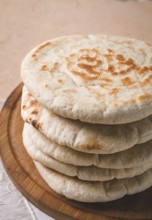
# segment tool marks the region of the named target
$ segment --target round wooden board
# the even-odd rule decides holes
[[[130,219],[152,219],[152,188],[149,189],[141,193],[131,196],[126,196],[123,198],[116,201],[105,203],[83,203],[70,200],[63,197],[59,195],[49,188],[47,184],[43,180],[37,171],[32,160],[27,153],[22,143],[22,137],[23,121],[20,115],[20,109],[22,85],[21,83],[12,93],[7,100],[5,104],[1,113],[0,122],[0,151],[3,162],[6,170],[9,176],[13,182],[22,194],[31,202],[37,207],[44,212],[56,219],[67,220],[71,219],[90,220],[94,219],[97,220]]]

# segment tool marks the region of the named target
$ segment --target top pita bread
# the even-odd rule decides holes
[[[142,41],[123,37],[95,35],[87,36],[70,36],[54,39],[44,43],[33,49],[25,58],[22,64],[21,71],[21,76],[24,83],[35,98],[43,105],[54,112],[62,116],[92,123],[115,124],[132,122],[146,117],[152,113],[152,46]]]

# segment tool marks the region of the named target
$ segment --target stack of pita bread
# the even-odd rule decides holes
[[[120,37],[97,35],[89,35],[87,36],[69,36],[50,40],[36,47],[27,55],[23,61],[21,69],[21,76],[24,83],[22,98],[21,114],[25,122],[23,133],[23,142],[27,151],[35,163],[36,167],[43,178],[54,191],[71,199],[84,202],[106,202],[120,198],[127,194],[133,194],[144,190],[152,186],[152,46],[142,41],[137,40],[124,37]]]

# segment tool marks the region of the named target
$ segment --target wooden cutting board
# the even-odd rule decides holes
[[[37,207],[44,212],[58,220],[80,219],[81,220],[103,220],[126,219],[152,219],[152,187],[144,192],[131,196],[126,196],[123,198],[112,202],[104,203],[86,203],[76,202],[65,198],[59,195],[49,188],[49,187],[43,180],[37,171],[32,160],[28,155],[22,143],[22,137],[23,121],[20,115],[20,110],[21,96],[22,84],[20,84],[12,93],[7,100],[5,104],[1,113],[0,122],[0,151],[3,163],[8,174],[11,179],[19,191],[31,202]]]

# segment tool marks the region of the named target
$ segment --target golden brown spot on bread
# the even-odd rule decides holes
[[[71,72],[75,75],[79,76],[85,80],[94,80],[98,79],[98,75],[97,74],[93,76],[86,75],[84,72],[82,72],[71,70]]]
[[[99,79],[102,80],[106,82],[112,83],[113,81],[113,80],[108,78],[102,77]]]
[[[150,94],[146,93],[143,95],[139,96],[139,100],[142,101],[143,101],[150,98],[152,96]]]
[[[140,83],[142,87],[146,86],[147,84],[151,84],[152,76],[152,74],[150,75]]]
[[[106,84],[104,83],[98,85],[102,88],[105,88],[106,86]]]
[[[152,74],[150,74],[147,79],[147,80],[151,81],[152,79]]]
[[[140,74],[144,74],[144,73],[152,70],[152,66],[146,66],[139,68],[138,74],[139,73]]]
[[[100,52],[95,48],[94,48],[91,50],[97,54]]]
[[[58,62],[55,62],[51,68],[49,70],[50,73],[53,73],[57,71],[58,67]]]
[[[66,93],[75,93],[78,92],[74,89],[64,89],[63,92]]]
[[[72,62],[66,57],[65,59],[67,64],[67,68],[70,68],[72,66]]]
[[[117,74],[124,75],[126,72],[126,70],[122,70],[116,74],[117,76]]]
[[[96,57],[91,57],[87,55],[84,55],[80,57],[79,56],[78,61],[85,60],[89,62],[93,62],[96,61]]]
[[[149,67],[145,66],[141,68],[140,67],[139,74],[142,74],[149,70]]]
[[[102,145],[94,144],[95,140],[94,140],[90,138],[89,137],[88,144],[82,145],[82,148],[90,150],[90,151],[93,150],[97,149],[98,150],[102,148],[103,146]]]
[[[73,62],[70,58],[71,55],[68,56],[70,57],[66,57],[67,69],[72,73],[75,75],[80,77],[85,81],[93,80],[98,79],[98,76],[96,76],[101,74],[99,70],[98,72],[97,69],[102,63],[103,62],[99,59],[97,59],[97,53],[99,53],[99,51],[95,48],[89,49],[85,48],[83,49],[78,50],[83,53],[87,53],[77,58],[77,57],[76,56],[77,61],[78,61],[77,66],[80,70],[77,70],[72,68]],[[90,51],[92,54],[92,52],[96,54],[93,57],[89,55]],[[82,62],[85,61],[89,62],[89,64],[87,63]],[[77,54],[74,54],[75,57]]]
[[[59,84],[60,83],[61,83],[65,82],[61,79],[58,79]]]
[[[32,57],[35,58],[36,56],[35,52],[33,55],[32,53]]]
[[[101,98],[103,95],[104,94],[100,92],[96,89],[92,87],[86,87],[88,91],[92,94],[95,94],[97,99]]]
[[[140,83],[142,87],[146,86],[146,85],[150,84],[150,83],[149,79],[146,79]]]
[[[115,94],[119,93],[119,89],[118,88],[114,88],[108,93],[111,95],[117,95]]]
[[[116,56],[116,59],[120,61],[124,61],[125,59],[123,55],[119,54]]]
[[[40,104],[35,100],[31,100],[30,103],[30,107],[35,106],[40,107]]]
[[[32,111],[31,114],[33,114],[37,115],[38,113],[38,111],[36,110]]]
[[[79,50],[81,52],[85,52],[89,53],[91,50],[91,52],[95,52],[97,54],[100,52],[95,48],[90,49],[86,48],[84,48]]]
[[[83,63],[78,63],[78,67],[85,70],[89,73],[93,74],[97,74],[97,75],[101,73],[96,71],[95,72],[94,68],[99,66],[102,62],[103,61],[97,60],[96,63],[97,64],[91,65]]]
[[[133,64],[126,69],[127,72],[135,70],[133,71],[136,71],[138,70],[138,67],[135,65],[137,64]]]
[[[96,60],[96,65],[93,65],[93,67],[98,67],[102,64],[102,60]]]
[[[128,66],[134,66],[135,68],[135,64],[132,58],[128,58],[127,61],[124,56],[120,54],[119,53],[116,57],[117,60],[119,61],[118,64],[124,64]]]
[[[30,104],[32,106],[38,103],[37,102],[36,100],[32,100],[31,99]]]
[[[114,51],[113,50],[108,48],[107,50],[109,53],[113,53]]]
[[[108,71],[112,73],[114,72],[114,66],[111,64],[109,64],[108,67]]]
[[[92,73],[93,72],[92,67],[93,66],[88,64],[82,63],[78,63],[78,67],[86,70],[87,72]]]
[[[53,72],[57,71],[58,67],[58,62],[54,62],[56,63],[53,63],[52,67],[50,68],[46,65],[42,65],[40,69],[42,71],[49,71],[51,73],[55,73]]]
[[[74,57],[75,55],[75,53],[70,54],[70,57]]]
[[[45,88],[49,88],[49,85],[47,84],[44,85]]]
[[[35,100],[31,100],[30,103],[30,105],[34,105],[38,102]]]
[[[39,51],[41,50],[48,46],[49,46],[53,43],[49,42],[46,42],[46,43],[38,47],[38,48],[32,55],[32,57],[36,57],[37,53],[41,52]]]
[[[105,59],[106,57],[107,63],[110,63],[112,59],[112,54],[104,54]]]
[[[28,106],[25,105],[23,105],[22,108],[24,109]]]
[[[51,45],[53,43],[49,42],[46,42],[46,43],[40,46],[36,51],[37,52],[38,52],[42,49],[46,47]]]
[[[138,69],[136,65],[132,59],[131,58],[127,59],[129,60],[119,61],[118,65],[119,64],[120,67],[122,63],[123,64],[124,64],[128,66],[127,68],[118,72],[112,72],[112,75],[121,75],[126,74],[130,71],[134,71],[132,70],[137,71]]]
[[[126,77],[122,79],[121,80],[121,81],[124,86],[128,86],[132,84],[133,84],[133,83],[130,77]]]
[[[28,93],[27,96],[30,97],[33,95],[30,93]]]
[[[83,48],[85,49],[80,49],[80,52],[89,52],[89,49]]]
[[[49,70],[48,66],[46,65],[42,65],[40,69],[40,70],[45,71],[45,70]]]
[[[132,58],[130,58],[124,62],[125,65],[126,63],[126,65],[135,67],[135,66],[134,62]]]
[[[128,69],[122,70],[118,72],[115,71],[111,72],[113,76],[114,75],[122,75],[126,74],[130,71],[131,71],[135,70],[136,72],[137,68],[135,64],[132,65],[127,68]]]

